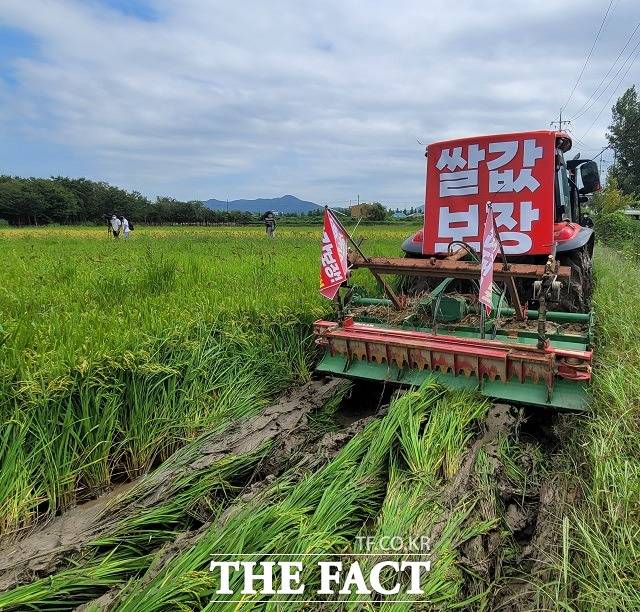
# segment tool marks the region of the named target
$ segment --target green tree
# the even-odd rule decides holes
[[[82,222],[105,223],[111,214],[124,215],[132,222],[193,224],[224,223],[248,224],[253,221],[252,215],[247,213],[215,211],[207,209],[201,201],[181,201],[168,197],[158,197],[153,203],[137,191],[130,192],[103,182],[97,182],[82,178],[52,177],[48,179],[28,178],[0,175],[0,220],[13,225],[38,225],[50,223],[75,223]]]
[[[616,177],[610,174],[607,181],[606,185],[602,191],[595,193],[592,199],[591,204],[596,215],[608,215],[632,206],[636,197],[632,194],[625,194],[618,188],[618,181]]]
[[[27,180],[21,179],[13,179],[0,181],[0,216],[15,225],[27,225],[37,223],[38,214],[42,207],[42,203],[37,193],[32,190]]]
[[[610,171],[611,176],[616,177],[620,189],[625,193],[640,193],[640,101],[634,85],[628,89],[617,101],[612,109],[613,117],[607,136],[609,143],[615,154],[615,161]]]
[[[371,203],[371,209],[368,211],[367,218],[374,221],[384,221],[387,215],[387,210],[382,204],[378,202]]]
[[[36,179],[31,181],[33,189],[37,191],[40,197],[39,199],[42,203],[42,208],[39,212],[39,222],[44,223],[54,222],[65,223],[77,222],[80,209],[80,203],[74,193],[65,187],[47,179]]]

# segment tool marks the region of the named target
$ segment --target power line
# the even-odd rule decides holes
[[[565,109],[572,97],[575,92],[578,85],[582,77],[594,50],[604,26],[612,6],[614,0],[610,0],[609,4],[603,18],[590,50],[584,63],[577,79],[569,96],[564,104],[561,109],[561,111]]]
[[[579,145],[582,151],[592,152],[593,151],[600,151],[600,149],[596,147],[591,147],[585,142],[576,136],[571,129],[567,129],[571,137],[572,143]]]
[[[636,52],[640,46],[640,37],[634,47],[623,63],[620,66],[617,71],[607,84],[602,91],[593,101],[585,111],[576,116],[578,118],[584,115],[609,88],[631,59],[631,64],[627,68],[620,81],[614,89],[614,93],[619,88],[621,83],[625,78],[636,59],[638,54]],[[606,106],[613,95],[612,92],[608,100],[598,114],[598,117]],[[634,53],[636,54],[634,58]]]
[[[633,53],[640,47],[640,38],[638,42],[630,55],[625,62],[626,63],[631,57],[632,59],[617,85],[612,91],[609,97],[596,116],[592,123],[586,131],[581,137],[583,140],[586,136],[594,126],[600,116],[611,100],[613,96],[618,90],[635,62],[640,54],[640,49],[633,57]]]
[[[583,141],[576,136],[571,129],[568,128],[567,131],[570,135],[573,143],[575,143],[579,145],[585,150],[599,150],[597,149],[588,149],[588,144]]]
[[[558,125],[558,131],[562,131],[563,127],[563,122],[566,126],[567,125],[571,124],[571,121],[562,119],[562,109],[560,109],[559,116],[559,120],[557,121],[551,121],[549,126],[553,127],[554,125]]]
[[[574,120],[584,115],[606,91],[608,89],[609,85],[603,89],[593,101],[589,104],[590,101],[597,92],[616,65],[618,61],[630,43],[636,33],[640,27],[640,22],[638,22],[626,41],[625,44],[614,61],[609,68],[609,69],[600,82],[594,91],[571,119]],[[614,75],[613,81],[619,72]]]

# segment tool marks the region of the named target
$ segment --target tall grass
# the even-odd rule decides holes
[[[0,535],[28,527],[123,480],[133,478],[152,468],[205,428],[216,428],[226,421],[255,413],[266,401],[295,382],[308,379],[312,346],[308,325],[329,307],[317,291],[318,229],[301,227],[281,232],[277,241],[266,241],[258,228],[137,229],[134,238],[127,243],[108,240],[99,229],[71,228],[0,230],[4,263],[0,273],[0,421],[4,443],[0,449]],[[379,243],[390,252],[397,251],[404,229],[383,233]]]
[[[622,257],[608,248],[600,248],[596,258],[597,282],[595,296],[597,319],[597,349],[593,391],[594,395],[593,414],[576,428],[574,435],[563,454],[568,477],[579,484],[581,495],[578,503],[570,507],[559,508],[556,517],[556,530],[562,547],[552,562],[555,578],[540,586],[541,602],[548,607],[566,610],[640,610],[640,567],[637,560],[640,556],[640,437],[637,432],[640,419],[640,311],[637,304],[640,293],[640,272],[635,261]]]

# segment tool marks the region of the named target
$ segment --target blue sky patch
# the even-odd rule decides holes
[[[17,58],[34,57],[36,46],[36,42],[34,37],[18,29],[0,26],[0,78],[7,84],[12,86],[16,84],[17,80],[14,72],[13,63]]]
[[[101,3],[107,7],[129,17],[133,17],[145,21],[157,21],[159,17],[158,12],[150,5],[152,3],[141,0],[101,0]]]

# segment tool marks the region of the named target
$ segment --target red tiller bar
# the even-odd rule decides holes
[[[425,332],[378,327],[346,319],[343,325],[321,319],[313,324],[317,344],[326,346],[332,355],[339,354],[348,359],[357,359],[369,362],[393,364],[400,368],[413,368],[452,373],[456,375],[474,376],[481,380],[509,382],[514,379],[520,382],[531,381],[535,383],[544,382],[550,391],[553,387],[553,379],[557,376],[571,380],[589,380],[591,376],[591,364],[592,352],[550,348],[539,349],[535,346],[475,338],[465,338],[433,334]]]
[[[480,277],[480,262],[454,261],[450,259],[438,259],[434,257],[424,258],[399,258],[377,257],[364,258],[356,254],[351,253],[349,257],[350,265],[354,268],[367,268],[379,274],[394,274],[443,278],[451,277],[453,278],[472,279]],[[494,266],[494,279],[503,280],[510,278],[530,278],[535,279],[542,278],[545,272],[545,265],[510,263],[506,271],[502,263],[496,262]],[[569,279],[571,275],[571,267],[558,265],[556,271],[558,279]]]

